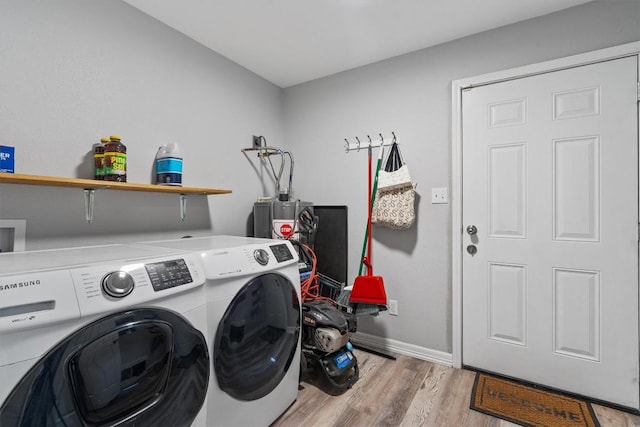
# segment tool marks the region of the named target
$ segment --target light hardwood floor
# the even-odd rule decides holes
[[[360,378],[354,386],[341,395],[335,396],[329,395],[316,384],[304,382],[300,384],[298,398],[295,402],[271,427],[303,427],[412,426],[435,426],[504,427],[517,425],[469,409],[470,395],[475,376],[474,371],[455,369],[445,366],[400,355],[394,360],[356,349],[355,353],[360,366]],[[640,416],[593,404],[594,411],[603,427],[617,427],[640,426]]]

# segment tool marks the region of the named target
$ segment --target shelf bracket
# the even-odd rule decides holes
[[[180,217],[183,222],[185,220],[186,212],[186,194],[180,194]]]
[[[84,189],[84,197],[85,215],[85,219],[87,223],[91,223],[93,218],[95,189]]]

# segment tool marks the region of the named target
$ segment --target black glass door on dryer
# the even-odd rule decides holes
[[[245,401],[255,400],[264,397],[276,388],[289,369],[297,349],[300,330],[300,305],[295,288],[291,281],[276,272],[255,277],[242,287],[230,303],[218,325],[215,338],[214,351],[214,368],[219,388],[234,398]]]
[[[209,356],[204,336],[185,319],[177,314],[164,309],[136,309],[107,316],[85,326],[61,341],[37,362],[15,387],[0,408],[0,425],[28,427],[59,426],[190,426],[205,401],[209,375]]]

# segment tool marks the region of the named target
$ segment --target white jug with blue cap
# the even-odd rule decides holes
[[[182,172],[183,160],[180,154],[178,146],[176,143],[171,143],[160,146],[156,156],[156,184],[160,185],[181,186],[182,184]]]

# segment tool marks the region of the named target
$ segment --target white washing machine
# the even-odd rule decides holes
[[[214,236],[145,243],[157,247],[184,250],[199,254],[206,276],[205,291],[206,295],[210,349],[213,370],[210,379],[207,408],[207,426],[255,427],[271,425],[295,400],[298,392],[300,365],[300,335],[301,313],[300,284],[297,253],[290,242],[282,240],[260,239],[229,236]]]
[[[173,426],[206,425],[206,397],[210,371],[210,358],[206,341],[207,325],[204,288],[205,276],[199,257],[188,253],[127,245],[110,245],[93,247],[0,254],[0,426]]]

